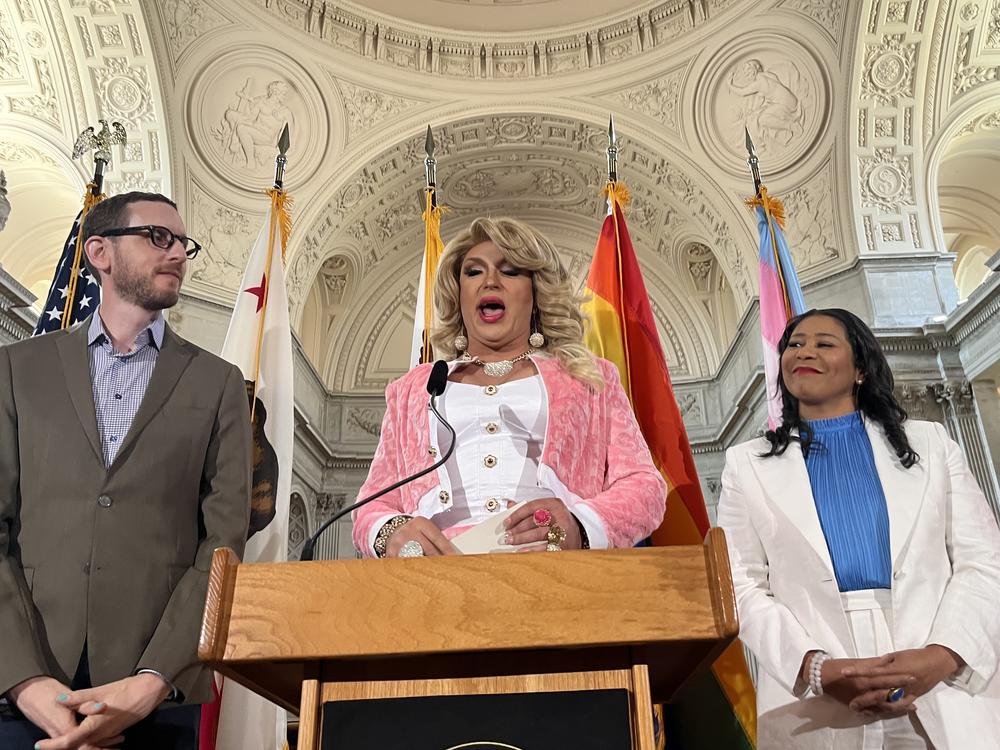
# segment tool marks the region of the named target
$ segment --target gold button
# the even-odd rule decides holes
[[[496,422],[488,422],[485,426],[486,432],[490,434],[494,434],[498,431],[499,427]]]
[[[450,495],[447,490],[442,490],[439,494],[439,498],[441,502],[447,504],[450,499]]]
[[[427,451],[430,456],[437,456],[438,452],[437,448],[433,446],[430,446]]]
[[[492,455],[487,455],[484,459],[484,465],[488,468],[493,468],[497,463],[497,458]]]
[[[494,497],[491,497],[487,499],[485,507],[490,512],[496,512],[500,507],[500,502],[498,498]]]
[[[496,394],[499,388],[495,385],[489,385],[484,388],[484,394],[491,396]]]

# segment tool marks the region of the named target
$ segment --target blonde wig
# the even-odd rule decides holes
[[[435,281],[434,300],[437,316],[431,335],[431,341],[437,355],[451,360],[458,355],[454,342],[457,335],[466,333],[461,311],[459,276],[464,258],[473,247],[483,242],[492,241],[512,266],[531,272],[535,311],[535,327],[545,338],[544,351],[556,357],[570,375],[592,386],[603,387],[604,381],[596,365],[594,356],[584,344],[585,319],[580,308],[582,298],[576,291],[554,245],[542,234],[530,226],[513,218],[478,218],[447,245],[440,260]]]

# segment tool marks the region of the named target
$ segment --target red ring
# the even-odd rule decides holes
[[[537,527],[542,527],[549,526],[552,521],[552,515],[550,511],[544,508],[536,510],[533,514],[533,519]]]

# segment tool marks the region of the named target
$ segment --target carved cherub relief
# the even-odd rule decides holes
[[[748,128],[763,149],[776,144],[786,148],[797,136],[802,134],[805,121],[805,112],[802,100],[802,82],[798,69],[790,62],[780,63],[767,67],[756,57],[745,61],[729,74],[728,85],[731,92],[740,97],[735,122]]]

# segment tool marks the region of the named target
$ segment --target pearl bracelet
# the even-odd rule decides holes
[[[808,672],[808,683],[810,688],[815,695],[819,696],[823,695],[823,690],[821,670],[824,663],[832,658],[826,651],[818,651],[811,656]]]

